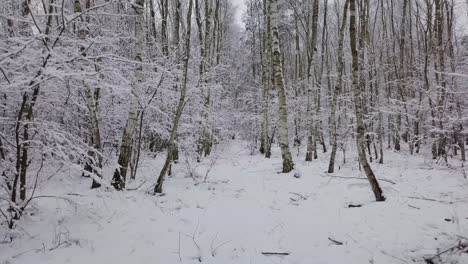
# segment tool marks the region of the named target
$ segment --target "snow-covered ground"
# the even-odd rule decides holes
[[[148,194],[161,166],[161,160],[145,160],[136,181],[130,183],[129,189],[143,184],[139,189],[122,192],[107,190],[89,190],[90,180],[81,178],[78,172],[64,169],[41,187],[40,194],[60,197],[38,198],[21,222],[12,242],[0,244],[0,264],[41,264],[90,263],[108,264],[184,263],[243,264],[284,263],[299,264],[374,263],[379,264],[402,263],[424,263],[424,258],[456,245],[459,240],[468,237],[468,179],[464,178],[459,162],[451,161],[452,167],[438,165],[425,155],[414,156],[387,151],[384,165],[371,163],[377,176],[388,181],[380,181],[387,202],[375,202],[367,180],[330,177],[325,173],[328,163],[328,155],[321,154],[319,159],[309,163],[302,162],[304,155],[294,156],[301,178],[293,177],[294,173],[280,175],[281,160],[276,149],[271,160],[258,155],[250,155],[246,142],[235,142],[223,150],[218,158],[205,161],[205,165],[194,168],[197,164],[190,164],[197,178],[188,177],[187,163],[183,160],[174,168],[174,176],[165,182],[165,196],[153,196]],[[332,175],[344,177],[364,177],[358,168],[354,151],[348,151],[348,162]],[[459,263],[468,263],[468,254],[451,253],[449,257]],[[0,226],[0,240],[13,234]],[[212,160],[217,160],[203,183],[206,172]],[[261,252],[289,253],[289,255],[265,255]],[[351,209],[348,205],[363,205]]]

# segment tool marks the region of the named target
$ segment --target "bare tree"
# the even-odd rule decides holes
[[[349,0],[346,0],[344,5],[343,14],[341,25],[339,30],[338,43],[338,52],[337,56],[338,64],[337,63],[338,79],[336,85],[332,93],[331,111],[332,137],[332,148],[328,170],[328,173],[333,173],[337,149],[337,124],[336,117],[337,99],[340,93],[343,88],[344,60],[344,49],[343,51],[344,34],[347,21],[347,15],[349,3]]]
[[[123,133],[118,160],[119,167],[115,170],[111,185],[117,190],[121,190],[125,189],[127,172],[132,150],[132,141],[138,118],[139,104],[141,84],[144,78],[143,71],[144,49],[145,45],[144,20],[144,0],[136,0],[135,4],[131,6],[136,20],[135,27],[135,36],[136,40],[135,49],[135,57],[134,59],[136,64],[135,75],[135,79],[132,84],[130,109],[128,113],[127,122]]]
[[[370,183],[372,190],[374,193],[376,201],[385,201],[382,191],[376,178],[367,160],[364,142],[365,138],[365,131],[363,107],[363,95],[361,89],[358,84],[359,80],[359,57],[356,43],[357,39],[356,26],[356,0],[350,0],[350,24],[349,28],[350,40],[350,44],[352,56],[352,82],[356,119],[356,141],[359,158],[359,161]]]
[[[272,58],[273,74],[276,88],[278,89],[279,107],[279,136],[281,152],[283,163],[282,173],[287,173],[293,170],[294,165],[289,148],[288,119],[286,95],[283,72],[281,61],[280,37],[279,34],[279,12],[278,8],[279,2],[278,0],[270,0],[271,23],[272,45]]]
[[[312,108],[313,94],[313,90],[315,83],[313,77],[313,73],[315,69],[316,65],[315,60],[315,55],[317,47],[318,24],[319,8],[319,0],[313,0],[312,15],[312,30],[310,34],[308,26],[306,36],[308,45],[307,46],[307,56],[308,60],[307,71],[307,109],[308,131],[307,144],[306,161],[312,161],[312,157],[314,153],[316,154],[315,147],[316,149],[316,142],[317,138],[314,132],[315,130],[314,122],[316,122],[313,117],[314,115]]]
[[[188,78],[188,71],[190,55],[191,39],[191,21],[193,5],[193,0],[189,0],[189,5],[187,13],[186,23],[187,25],[185,37],[185,48],[183,80],[182,86],[180,90],[180,95],[179,100],[174,117],[168,147],[166,159],[158,178],[157,183],[154,189],[154,194],[163,192],[163,187],[164,179],[166,175],[172,160],[171,156],[173,152],[174,147],[181,116],[183,112],[184,107],[186,103],[187,86]]]

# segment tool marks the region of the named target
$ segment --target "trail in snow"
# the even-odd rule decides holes
[[[34,209],[24,219],[13,243],[0,245],[0,263],[48,263],[52,264],[75,263],[125,264],[132,263],[303,263],[423,263],[423,257],[453,245],[460,236],[468,237],[468,180],[463,178],[461,171],[436,165],[429,158],[387,152],[384,165],[372,163],[377,176],[397,183],[380,182],[388,201],[376,203],[366,180],[334,178],[327,177],[328,157],[322,154],[320,159],[309,163],[301,162],[302,156],[295,158],[302,177],[294,179],[293,174],[280,174],[281,160],[276,151],[270,160],[257,155],[251,156],[243,143],[237,143],[224,151],[209,174],[207,182],[202,182],[206,166],[197,168],[201,176],[196,185],[184,170],[184,162],[175,167],[175,176],[167,180],[164,196],[153,196],[145,193],[145,189],[150,189],[161,161],[147,160],[143,166],[137,182],[130,184],[137,187],[139,182],[147,181],[139,191],[118,192],[89,190],[89,182],[82,179],[74,172],[64,173],[55,179],[55,183],[45,183],[41,193],[63,197],[67,199],[37,199]],[[362,177],[354,157],[348,157],[349,162],[334,174],[343,177]],[[264,256],[262,252],[291,253],[287,256]],[[468,264],[468,255],[452,256]],[[363,206],[349,209],[350,204]],[[344,244],[338,245],[332,239]],[[9,231],[0,229],[3,234]]]

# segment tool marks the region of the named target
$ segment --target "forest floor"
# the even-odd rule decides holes
[[[55,196],[35,199],[31,208],[13,233],[0,225],[0,240],[13,236],[13,241],[4,241],[0,246],[0,264],[61,264],[70,263],[129,264],[164,263],[261,264],[274,263],[303,264],[372,263],[379,264],[402,263],[431,263],[423,260],[440,252],[442,260],[432,258],[433,263],[468,263],[468,256],[459,249],[444,251],[466,241],[468,234],[468,183],[458,161],[450,160],[451,166],[437,164],[427,155],[414,156],[386,151],[384,164],[372,164],[388,201],[375,202],[368,182],[364,179],[330,177],[326,172],[329,155],[321,153],[319,159],[308,163],[294,151],[297,171],[280,175],[281,163],[279,152],[276,148],[271,159],[266,159],[259,155],[250,155],[246,142],[236,142],[217,151],[201,164],[182,161],[174,167],[174,175],[165,181],[165,196],[153,196],[149,194],[162,163],[160,158],[144,160],[136,180],[129,184],[130,191],[90,190],[90,179],[82,179],[79,172],[65,167],[50,180],[41,184],[38,195]],[[357,165],[355,154],[350,152],[347,162],[332,175],[343,177],[365,177]],[[263,254],[265,252],[290,254]],[[48,177],[44,171],[43,181]]]

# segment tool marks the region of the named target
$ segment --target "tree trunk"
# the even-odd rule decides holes
[[[169,47],[168,40],[168,0],[160,0],[160,4],[161,24],[161,35],[162,49],[162,53],[166,58],[169,54],[168,45]]]
[[[334,173],[334,165],[336,156],[337,148],[337,130],[336,113],[336,109],[337,99],[342,88],[343,77],[344,69],[344,52],[343,50],[344,34],[347,18],[347,13],[349,2],[349,0],[346,0],[344,7],[343,13],[343,17],[339,33],[338,40],[338,56],[337,54],[338,63],[337,67],[338,71],[338,77],[337,84],[333,92],[331,105],[332,137],[332,148],[328,170],[328,173]]]
[[[85,99],[89,113],[89,117],[90,121],[89,128],[91,144],[94,149],[87,154],[91,157],[90,158],[85,165],[84,170],[98,177],[102,177],[101,172],[102,164],[101,147],[101,143],[98,114],[98,102],[99,88],[96,88],[96,90],[94,93],[86,80],[83,80]],[[76,29],[75,33],[83,42],[87,38],[89,33],[87,29],[81,29]],[[82,12],[81,5],[79,1],[75,1],[75,14]],[[93,177],[91,188],[98,188],[102,185]],[[92,4],[90,0],[84,2],[87,9],[92,8]],[[80,52],[84,58],[87,55],[83,47],[81,47]],[[84,71],[84,66],[81,66],[81,70]]]
[[[135,79],[132,85],[131,97],[132,97],[126,125],[123,133],[118,160],[119,167],[115,170],[111,184],[117,190],[121,190],[125,189],[126,182],[126,178],[130,157],[132,153],[132,140],[137,123],[139,106],[140,88],[144,78],[143,73],[143,68],[142,64],[143,60],[145,43],[144,22],[144,0],[136,0],[135,4],[132,7],[136,21],[135,30],[135,36],[137,41],[135,47],[135,60],[138,64],[135,73]]]
[[[271,62],[271,18],[270,1],[266,0],[264,2],[265,8],[264,13],[264,17],[266,24],[266,29],[264,33],[263,66],[262,76],[263,88],[263,104],[262,108],[263,116],[262,143],[262,149],[264,154],[266,158],[270,158],[271,156],[270,124],[269,111],[270,92],[271,78],[270,74]]]
[[[308,122],[307,127],[308,132],[307,143],[306,161],[312,161],[312,156],[314,152],[314,148],[316,147],[314,133],[314,122],[317,121],[313,119],[312,106],[312,97],[314,84],[313,77],[313,70],[315,66],[315,57],[317,42],[318,21],[319,9],[319,0],[314,0],[313,4],[312,17],[312,34],[311,39],[308,39],[309,44],[308,47],[308,58],[307,73],[308,75],[307,80],[308,84],[307,95],[307,118]],[[307,33],[307,38],[309,38]]]
[[[188,75],[188,70],[190,54],[190,47],[191,25],[191,21],[193,5],[193,0],[189,0],[189,5],[187,13],[187,26],[185,40],[184,74],[182,86],[180,90],[180,96],[174,118],[171,132],[169,142],[166,159],[163,167],[160,173],[158,178],[157,183],[154,189],[154,194],[163,192],[163,185],[165,176],[170,166],[172,160],[172,156],[173,150],[175,146],[175,140],[180,120],[186,101],[185,101],[187,89]]]
[[[322,145],[325,154],[326,148],[325,142],[323,139],[323,133],[321,132],[321,128],[322,122],[320,114],[321,108],[321,103],[322,83],[324,67],[326,56],[328,56],[328,50],[327,46],[328,42],[327,19],[328,7],[328,0],[324,0],[324,10],[322,28],[321,56],[321,62],[320,70],[316,78],[317,82],[316,101],[316,108],[314,121],[315,121],[313,128],[314,148],[313,146],[314,154],[314,159],[318,159],[318,152],[316,144],[318,139]]]
[[[287,173],[293,170],[294,165],[290,151],[289,146],[288,123],[288,119],[286,95],[283,72],[281,61],[281,57],[279,29],[279,25],[278,18],[279,20],[278,0],[270,0],[272,21],[271,25],[272,41],[272,48],[273,52],[272,57],[273,74],[276,86],[278,90],[279,114],[279,136],[283,165],[282,173]]]
[[[357,35],[356,30],[356,0],[350,0],[350,25],[349,29],[350,35],[350,42],[352,57],[352,83],[356,117],[356,141],[359,158],[360,163],[370,183],[373,192],[375,196],[376,201],[384,201],[385,197],[383,196],[382,191],[376,178],[367,160],[364,143],[365,139],[364,112],[363,114],[363,97],[361,89],[358,85],[359,81],[359,63],[358,52],[356,42]]]
[[[176,50],[177,51],[176,54],[177,59],[178,59],[180,54],[179,51],[180,28],[180,17],[181,5],[180,0],[173,0],[174,10],[174,24],[173,43],[174,47]]]

